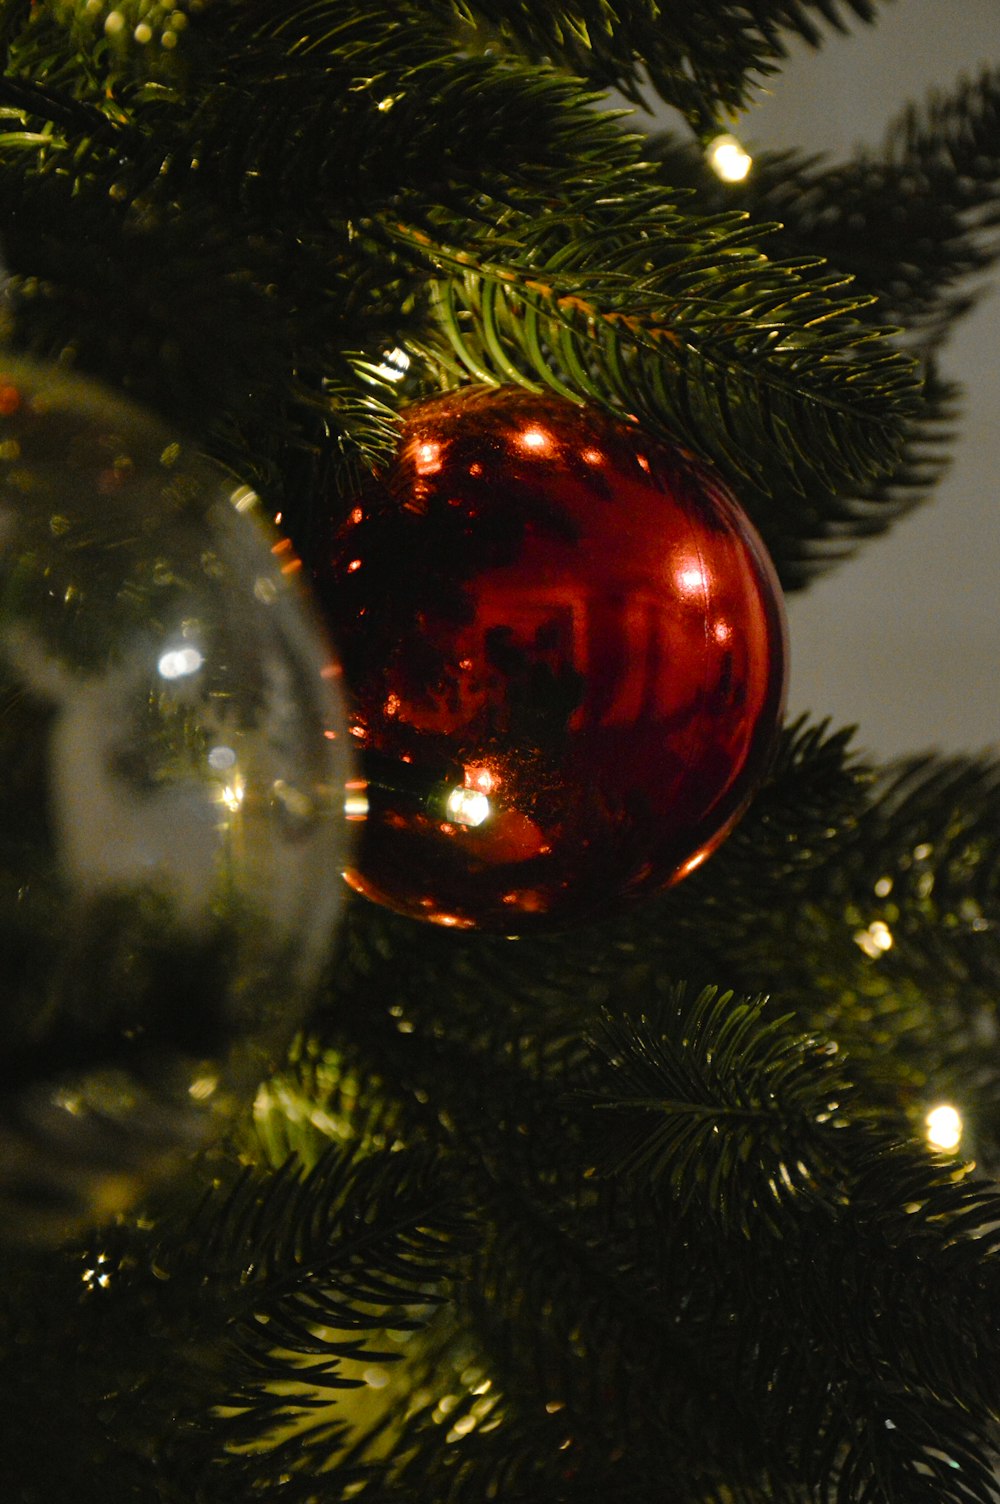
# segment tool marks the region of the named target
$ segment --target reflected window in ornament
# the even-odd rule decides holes
[[[941,1104],[930,1110],[925,1117],[926,1139],[932,1148],[944,1151],[955,1151],[960,1144],[963,1132],[963,1122],[960,1113],[951,1104]]]
[[[455,823],[469,827],[478,827],[486,821],[492,812],[490,801],[486,794],[477,789],[460,786],[452,789],[447,798],[446,807],[449,816]]]
[[[174,680],[189,676],[197,672],[205,662],[204,655],[192,645],[168,650],[162,654],[158,661],[158,672],[165,679]]]

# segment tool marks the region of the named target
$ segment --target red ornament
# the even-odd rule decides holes
[[[470,388],[413,406],[406,412],[398,451],[388,471],[362,492],[316,570],[321,599],[343,651],[353,733],[364,753],[367,781],[353,805],[364,826],[348,880],[358,891],[402,913],[444,924],[514,933],[606,914],[619,896],[670,886],[702,862],[738,820],[765,771],[785,704],[786,646],[781,591],[757,533],[717,477],[684,451],[653,442],[636,426],[560,398],[512,388]]]

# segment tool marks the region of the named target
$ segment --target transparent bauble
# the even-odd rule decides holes
[[[326,959],[343,887],[347,750],[336,662],[315,622],[289,545],[263,526],[252,492],[225,484],[182,440],[128,404],[81,379],[0,356],[0,1224],[11,1237],[57,1237],[81,1221],[116,1214],[177,1159],[209,1139],[291,1036]]]

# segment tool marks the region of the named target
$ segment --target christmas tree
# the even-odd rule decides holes
[[[996,249],[1000,74],[986,71],[905,112],[878,151],[840,161],[741,151],[740,120],[763,77],[777,90],[788,45],[877,21],[875,0],[508,0],[118,0],[3,0],[0,10],[1,417],[0,570],[0,740],[5,764],[0,847],[2,1498],[14,1501],[343,1501],[734,1504],[998,1500],[998,1364],[997,761],[923,753],[877,768],[829,720],[797,718],[773,736],[783,675],[776,613],[768,636],[747,606],[738,635],[766,643],[761,737],[735,797],[711,717],[681,758],[702,799],[682,853],[671,810],[657,810],[656,853],[641,848],[650,803],[606,800],[577,843],[589,866],[579,913],[547,915],[542,888],[517,889],[512,923],[430,912],[420,842],[489,840],[493,773],[484,764],[455,787],[405,787],[408,751],[361,746],[375,719],[351,698],[373,665],[436,662],[439,606],[471,566],[440,516],[487,514],[496,555],[516,567],[554,502],[475,414],[512,402],[595,471],[616,444],[672,493],[693,486],[718,538],[714,496],[753,557],[759,533],[785,593],[804,589],[932,493],[954,434],[957,395],[937,359]],[[249,582],[266,606],[294,555],[341,640],[345,702],[360,760],[332,803],[359,845],[388,830],[378,880],[306,871],[326,967],[298,1016],[280,981],[315,940],[286,941],[284,892],[232,936],[117,893],[82,946],[41,851],[65,794],[46,789],[45,737],[70,731],[10,680],[12,662],[83,703],[82,680],[31,653],[24,600],[56,596],[79,665],[104,653],[93,612],[112,549],[71,522],[91,426],[124,397],[158,417],[135,451],[180,434],[205,466],[171,482],[178,515],[211,483],[278,520],[277,573]],[[579,711],[610,689],[560,677],[557,639],[538,630],[529,674],[504,619],[491,620],[489,669],[534,772],[568,725],[580,765],[622,782],[629,741],[591,752]],[[396,494],[403,532],[377,509],[399,479],[401,431],[441,405],[473,416],[467,474],[495,465],[489,492]],[[246,1059],[193,1147],[185,1136],[265,951],[276,1053],[248,1080]],[[746,720],[730,624],[705,615],[701,644]],[[119,529],[133,460],[112,455],[94,493]],[[550,852],[542,816],[505,828],[519,871]],[[187,723],[145,706],[160,757],[189,758]],[[111,591],[107,631],[142,630],[147,595]],[[208,753],[220,801],[237,816],[244,797],[222,742]],[[159,657],[161,678],[183,681],[203,665],[188,637]],[[87,702],[72,745],[99,769],[100,702]],[[291,843],[305,841],[301,798],[273,783]],[[670,130],[643,136],[627,106],[656,97]],[[215,535],[190,534],[205,578],[225,574]],[[362,607],[344,607],[362,559],[376,582]],[[72,576],[37,562],[69,535]],[[121,548],[154,534],[132,502]],[[232,683],[265,700],[249,652]],[[78,774],[74,799],[95,818],[97,791]],[[194,836],[178,824],[172,856],[183,870]],[[707,553],[673,590],[703,590]],[[42,494],[44,527],[15,534]],[[152,756],[128,777],[158,789]],[[634,552],[654,550],[630,513]]]

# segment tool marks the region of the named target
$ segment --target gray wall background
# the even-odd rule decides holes
[[[959,328],[946,352],[943,371],[965,386],[960,435],[951,468],[933,499],[789,604],[792,663],[790,709],[832,716],[835,725],[858,724],[857,746],[880,758],[911,750],[1000,750],[1000,526],[1000,298],[994,290]],[[877,144],[900,107],[934,89],[948,91],[962,73],[973,74],[983,64],[1000,65],[1000,0],[898,0],[881,8],[875,26],[854,25],[846,38],[832,34],[818,53],[796,44],[785,68],[769,82],[735,129],[748,149],[793,145],[838,159],[863,142]]]

